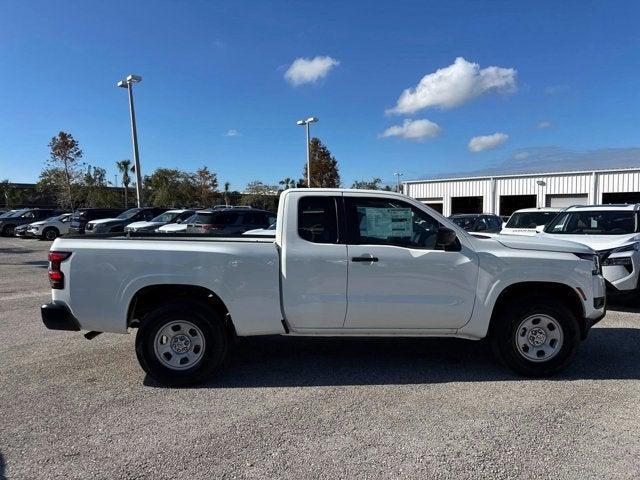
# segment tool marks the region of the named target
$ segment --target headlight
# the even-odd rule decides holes
[[[597,275],[601,274],[601,266],[600,259],[597,254],[581,253],[575,253],[575,255],[584,260],[588,260],[593,262],[592,275]]]
[[[613,249],[611,253],[625,252],[630,251],[640,251],[640,242],[635,242],[624,246]]]

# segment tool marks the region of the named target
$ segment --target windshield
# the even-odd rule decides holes
[[[168,223],[172,221],[182,213],[179,212],[165,212],[161,214],[152,219],[151,222],[157,222]]]
[[[0,213],[0,218],[7,218],[12,216],[17,212],[14,210],[10,210],[1,214]]]
[[[451,218],[449,219],[462,228],[466,230],[470,228],[475,224],[476,218],[475,216],[458,216],[456,217],[449,217]]]
[[[535,212],[517,212],[512,215],[506,225],[506,228],[527,228],[534,229],[539,226],[548,224],[552,220],[554,219],[558,212],[549,212],[537,211]]]
[[[636,213],[632,211],[573,211],[560,213],[545,229],[545,233],[562,234],[591,235],[616,235],[634,233],[638,231],[637,218]]]
[[[115,218],[122,219],[129,219],[135,216],[140,210],[139,208],[132,208],[122,213]]]

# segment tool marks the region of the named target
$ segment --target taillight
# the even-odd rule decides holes
[[[62,262],[71,256],[71,252],[64,252],[50,251],[48,257],[49,261],[48,278],[49,276],[50,285],[52,289],[64,289],[64,275],[61,270],[61,262]]]

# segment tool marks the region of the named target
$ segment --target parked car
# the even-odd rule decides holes
[[[86,224],[90,221],[98,219],[118,217],[124,210],[123,209],[105,208],[80,208],[73,213],[69,224],[69,234],[84,234],[85,232]]]
[[[35,221],[41,220],[51,216],[57,212],[53,209],[43,209],[37,208],[35,209],[23,209],[13,212],[9,215],[3,218],[0,218],[0,234],[3,236],[14,236],[14,229],[19,226],[31,223]]]
[[[247,231],[242,234],[244,235],[250,235],[271,236],[275,236],[276,232],[276,221],[269,226],[270,227],[265,228],[261,228],[250,230]]]
[[[274,222],[276,217],[273,213],[262,210],[250,208],[236,208],[229,208],[198,211],[194,220],[188,223],[186,231],[188,233],[207,234],[212,233],[226,235],[237,235],[256,228],[266,228]]]
[[[14,229],[13,235],[16,237],[21,238],[26,238],[28,237],[27,232],[27,230],[30,224],[24,224],[22,225],[16,226]]]
[[[503,228],[500,233],[510,235],[535,235],[543,230],[545,226],[551,222],[562,209],[550,207],[544,208],[528,208],[515,211],[511,216],[506,224]]]
[[[47,219],[29,224],[26,232],[27,236],[52,241],[59,236],[67,234],[69,231],[69,226],[72,213],[66,213],[54,216]]]
[[[194,221],[196,217],[195,211],[192,215],[180,223],[171,223],[164,225],[154,230],[158,233],[177,233],[182,232],[182,233],[186,232],[188,224]]]
[[[123,212],[115,218],[105,218],[89,221],[86,225],[85,230],[85,234],[113,233],[124,232],[124,228],[130,224],[136,222],[145,221],[149,221],[167,210],[166,208],[146,207],[141,208],[132,208]]]
[[[191,209],[176,209],[174,210],[168,210],[155,217],[148,221],[142,221],[134,222],[126,226],[124,230],[126,232],[151,232],[156,230],[163,225],[172,224],[182,224],[186,219],[192,217],[196,210]]]
[[[502,220],[499,216],[492,214],[454,214],[449,217],[452,221],[465,230],[471,232],[494,233],[500,232],[502,225]]]
[[[640,291],[639,285],[640,267],[640,204],[631,204],[611,205],[573,206],[560,213],[548,224],[540,236],[551,238],[559,238],[581,243],[597,251],[602,264],[603,275],[607,283],[608,291],[612,296],[637,296]]]
[[[52,303],[42,306],[42,319],[47,328],[62,330],[90,330],[89,338],[100,332],[127,333],[130,328],[138,328],[135,350],[141,366],[153,378],[165,384],[180,385],[203,381],[220,368],[233,336],[281,334],[316,336],[399,336],[454,337],[478,340],[488,337],[499,358],[520,374],[534,376],[551,375],[567,366],[592,325],[605,315],[605,287],[595,252],[582,244],[553,239],[507,236],[476,238],[415,199],[397,193],[334,189],[288,189],[281,194],[275,238],[227,237],[199,237],[198,241],[124,236],[107,238],[57,239],[49,251]]]

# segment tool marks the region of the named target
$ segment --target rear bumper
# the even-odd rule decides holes
[[[41,314],[42,320],[46,328],[53,330],[76,331],[80,331],[80,326],[78,321],[71,312],[68,306],[62,303],[58,303],[52,302],[41,306]]]

